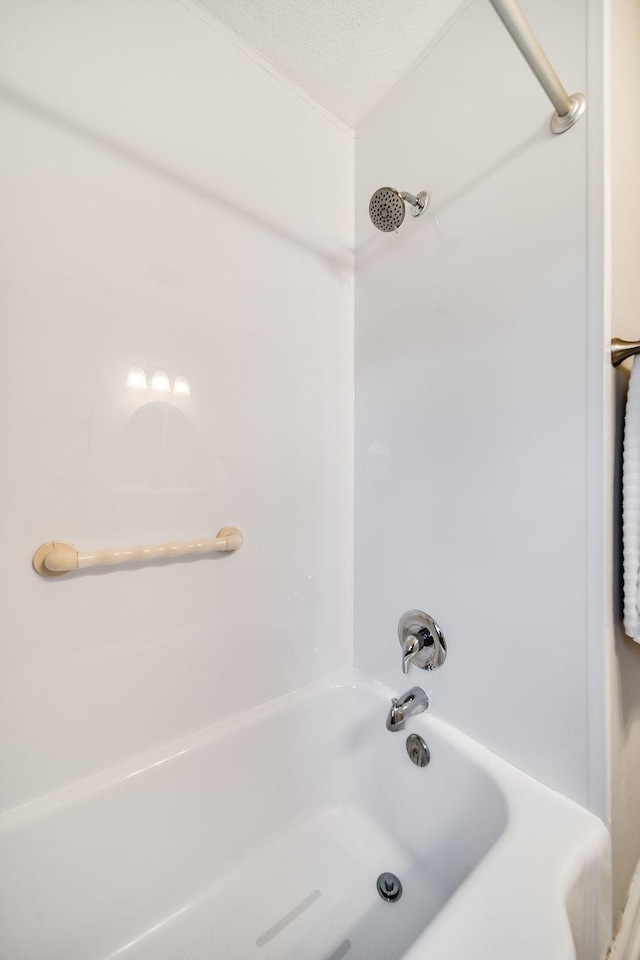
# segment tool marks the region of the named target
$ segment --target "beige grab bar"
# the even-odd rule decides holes
[[[41,575],[53,577],[62,575],[72,570],[105,565],[115,565],[133,561],[142,561],[205,554],[216,552],[230,552],[239,550],[243,542],[242,533],[235,527],[223,527],[214,538],[182,542],[171,542],[158,545],[144,545],[125,548],[106,549],[88,552],[79,552],[74,545],[63,541],[53,541],[42,544],[34,553],[32,561],[34,570]]]

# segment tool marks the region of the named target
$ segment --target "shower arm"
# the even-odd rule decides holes
[[[495,10],[531,68],[555,109],[551,122],[552,133],[560,134],[571,128],[585,111],[587,99],[580,93],[569,96],[563,86],[515,0],[490,0]]]
[[[414,195],[406,191],[400,191],[400,195],[404,201],[410,205],[412,215],[416,217],[421,215],[429,204],[429,194],[425,191],[420,191],[417,196]]]

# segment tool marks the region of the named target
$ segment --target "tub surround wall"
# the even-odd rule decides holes
[[[356,145],[356,663],[399,691],[419,682],[433,693],[433,710],[537,778],[604,816],[605,757],[601,742],[590,743],[588,715],[603,717],[604,675],[589,676],[587,525],[587,311],[586,122],[558,138],[549,132],[550,105],[488,2],[472,5],[417,70],[360,131]],[[586,4],[581,0],[558,4],[550,0],[523,1],[522,7],[564,83],[572,92],[586,88]],[[396,627],[402,612],[417,606],[438,619],[450,643],[447,662],[437,674],[401,673]],[[372,191],[387,183],[406,191],[430,190],[432,208],[417,222],[408,217],[397,236],[377,233],[366,211]],[[398,539],[394,549],[379,549],[391,534]],[[602,786],[599,797],[589,795],[594,778]]]
[[[125,2],[4,0],[0,7],[3,221],[1,249],[3,320],[0,359],[6,413],[0,422],[2,454],[0,571],[3,585],[0,690],[0,809],[14,806],[232,714],[270,700],[351,663],[350,529],[352,337],[352,139],[235,47],[222,26],[208,25],[175,0]],[[211,535],[228,523],[243,531],[246,543],[239,555],[42,580],[30,568],[32,550],[48,538],[68,539],[83,549]],[[127,387],[130,368],[167,372],[172,392]],[[178,375],[188,378],[190,397],[172,393]]]

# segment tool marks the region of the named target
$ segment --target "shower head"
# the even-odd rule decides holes
[[[406,192],[401,192],[389,187],[384,187],[375,191],[371,198],[369,206],[369,215],[374,226],[382,232],[397,231],[403,222],[405,215],[405,203],[410,203],[412,216],[419,216],[426,208],[429,202],[429,195],[423,190],[416,196]]]

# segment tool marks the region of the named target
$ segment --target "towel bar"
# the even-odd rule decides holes
[[[41,575],[53,577],[62,575],[72,570],[105,565],[114,565],[134,561],[142,561],[205,554],[215,552],[230,552],[239,550],[243,542],[242,533],[235,527],[224,527],[218,532],[217,537],[184,542],[171,542],[158,545],[144,545],[125,548],[107,549],[89,552],[79,552],[74,545],[63,541],[53,541],[42,544],[34,553],[32,561],[34,570]]]
[[[630,357],[636,355],[640,354],[640,341],[627,341],[617,338],[613,338],[611,342],[611,361],[613,366],[617,366]]]

